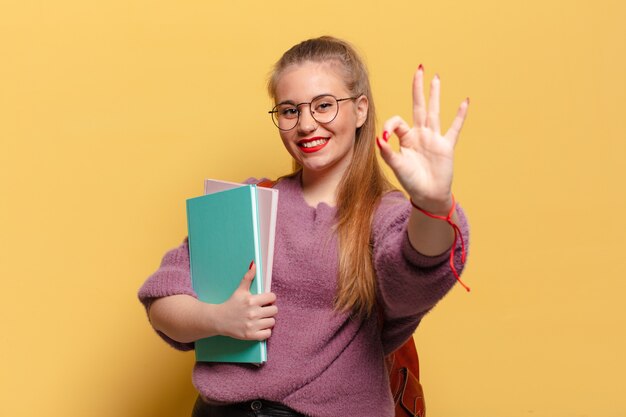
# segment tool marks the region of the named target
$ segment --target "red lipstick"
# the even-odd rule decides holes
[[[314,137],[305,139],[298,141],[297,145],[303,152],[308,153],[313,153],[318,151],[325,147],[329,143],[330,138],[326,137],[322,137],[318,136],[319,137]]]

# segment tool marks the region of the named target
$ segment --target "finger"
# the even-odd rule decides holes
[[[273,304],[276,300],[276,295],[273,293],[260,293],[262,294],[254,295],[252,297],[252,301],[253,305],[264,306]]]
[[[383,138],[387,143],[391,133],[393,133],[397,135],[400,141],[400,146],[408,147],[407,139],[407,135],[411,129],[409,125],[399,116],[394,116],[389,119],[383,124]]]
[[[398,115],[392,117],[385,121],[383,125],[383,139],[388,142],[388,137],[384,137],[386,132],[390,133],[394,133],[400,138],[407,134],[410,130],[410,126]]]
[[[276,320],[273,318],[266,318],[258,321],[258,323],[259,329],[263,330],[266,329],[270,329],[274,327],[275,325]]]
[[[244,276],[238,288],[240,290],[249,291],[250,289],[251,284],[255,276],[256,272],[256,266],[253,261],[252,261],[248,270],[244,275]]]
[[[440,80],[438,75],[435,76],[431,82],[430,88],[430,92],[428,108],[427,115],[427,127],[428,127],[438,134],[440,133]]]
[[[457,143],[459,135],[464,123],[467,114],[469,103],[469,98],[466,98],[461,104],[453,121],[451,126],[446,133],[444,137],[449,140],[455,145]]]
[[[415,126],[419,127],[423,127],[426,122],[426,104],[423,85],[424,71],[423,67],[421,63],[414,75],[413,82],[413,121]]]
[[[266,306],[261,308],[260,313],[260,317],[265,318],[267,318],[275,316],[278,312],[278,308],[273,305],[269,305],[271,306]]]
[[[377,137],[376,140],[381,153],[381,156],[386,163],[393,169],[397,167],[399,163],[398,159],[399,155],[394,151],[389,143]]]
[[[262,341],[268,339],[270,336],[271,338],[272,330],[270,329],[263,329],[265,330],[260,330],[257,332],[255,334],[254,340]]]

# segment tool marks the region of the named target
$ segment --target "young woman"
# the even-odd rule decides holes
[[[297,169],[274,185],[280,192],[272,286],[273,292],[253,296],[248,289],[256,268],[252,265],[232,297],[223,304],[213,305],[198,301],[191,286],[187,242],[166,254],[159,269],[146,281],[138,294],[156,331],[173,346],[183,350],[193,349],[194,340],[218,334],[241,339],[267,340],[269,361],[260,367],[234,364],[196,363],[192,379],[200,394],[192,415],[196,416],[393,416],[393,405],[383,358],[410,338],[423,317],[452,287],[462,269],[469,230],[463,212],[455,203],[451,192],[454,149],[470,101],[463,101],[449,130],[441,135],[439,121],[439,77],[432,79],[428,103],[424,97],[422,65],[416,72],[413,83],[413,127],[397,116],[385,121],[380,138],[376,137],[374,104],[365,65],[350,45],[330,36],[305,41],[289,49],[276,64],[267,88],[277,105],[270,111],[284,145],[293,158]],[[376,160],[377,149],[398,179],[410,201],[386,181]],[[387,142],[392,133],[400,139],[400,152],[395,152]],[[430,215],[448,217],[449,222]]]

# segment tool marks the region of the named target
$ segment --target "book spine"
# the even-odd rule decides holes
[[[263,264],[261,252],[259,218],[257,185],[249,185],[251,194],[252,212],[252,221],[254,240],[254,253],[256,268],[256,274],[253,283],[257,294],[263,293]]]
[[[254,241],[255,262],[257,266],[254,280],[252,284],[255,286],[256,292],[258,295],[264,292],[263,284],[263,268],[264,266],[262,260],[260,236],[258,201],[257,185],[250,185],[252,206],[252,217]],[[260,353],[260,363],[263,363],[267,361],[267,348],[266,341],[262,341],[259,343]]]

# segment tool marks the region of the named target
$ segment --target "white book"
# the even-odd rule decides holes
[[[273,188],[257,187],[257,198],[258,212],[260,227],[259,227],[261,247],[261,254],[263,269],[263,292],[270,292],[274,251],[275,234],[277,214],[277,208],[279,191]],[[238,183],[212,179],[205,179],[204,186],[204,194],[206,195],[247,185]]]

